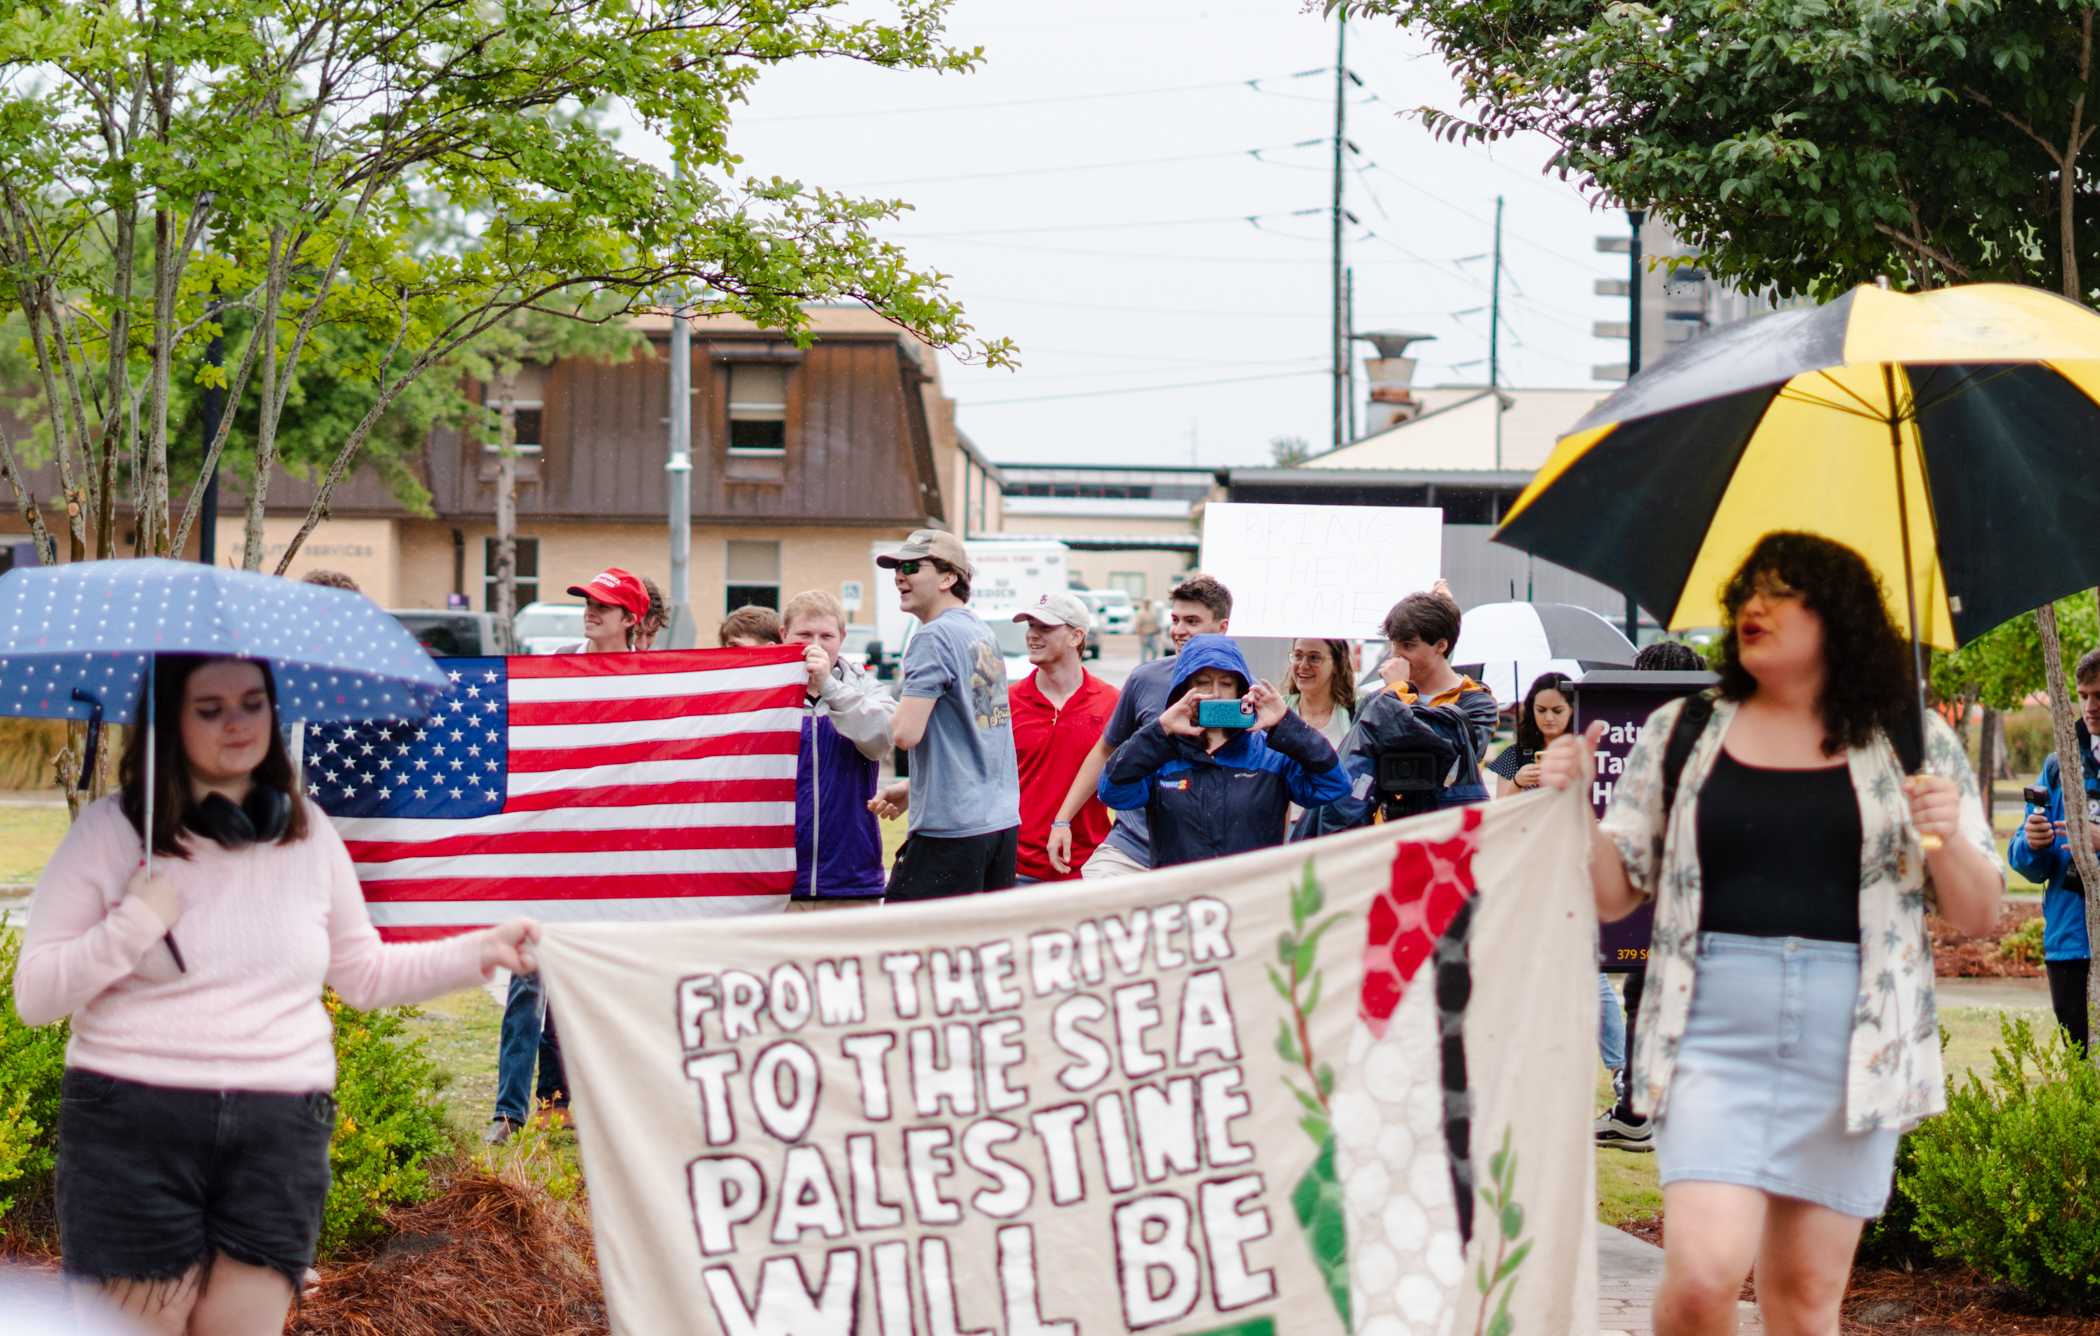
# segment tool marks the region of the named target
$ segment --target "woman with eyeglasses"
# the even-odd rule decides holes
[[[331,822],[300,793],[277,726],[274,681],[266,665],[252,660],[168,655],[155,660],[151,824],[147,820],[146,728],[134,729],[121,766],[121,792],[86,807],[42,875],[32,905],[15,982],[16,1010],[29,1026],[72,1018],[58,1120],[57,1209],[63,1271],[101,1290],[149,1333],[278,1334],[300,1279],[312,1262],[329,1185],[335,1058],[323,984],[359,1010],[409,1003],[477,985],[496,968],[532,971],[539,928],[528,919],[428,943],[382,945],[372,926],[353,865]]]
[[[1995,922],[2005,876],[1960,739],[1935,713],[1919,718],[1911,650],[1887,609],[1879,579],[1858,552],[1820,536],[1786,531],[1761,538],[1727,584],[1718,693],[1665,704],[1649,718],[1590,837],[1589,870],[1599,918],[1612,921],[1652,898],[1655,924],[1633,1048],[1632,1106],[1656,1120],[1655,1147],[1669,1233],[1653,1318],[1663,1336],[1734,1330],[1737,1291],[1754,1265],[1767,1327],[1780,1332],[1834,1332],[1861,1227],[1887,1203],[1899,1134],[1945,1107],[1928,908],[1964,933],[1983,934]],[[1550,743],[1540,768],[1544,785],[1588,793],[1602,723]]]
[[[1357,703],[1348,642],[1341,640],[1302,638],[1293,642],[1290,658],[1290,677],[1286,701],[1288,708],[1325,737],[1338,751],[1355,720]]]

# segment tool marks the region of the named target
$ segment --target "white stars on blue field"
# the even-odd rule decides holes
[[[304,752],[304,780],[309,796],[333,817],[465,818],[500,812],[504,804],[507,724],[507,672],[505,659],[447,658],[441,664],[454,689],[422,723],[376,722],[307,724]]]

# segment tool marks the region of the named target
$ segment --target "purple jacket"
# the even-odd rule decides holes
[[[836,664],[821,694],[801,723],[801,760],[797,767],[796,868],[792,895],[797,899],[856,899],[882,896],[885,886],[879,823],[866,807],[878,784],[880,759],[890,750],[890,726],[896,702],[860,670]]]

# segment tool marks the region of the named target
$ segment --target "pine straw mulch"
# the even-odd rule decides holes
[[[2041,914],[2040,902],[2005,900],[2002,906],[1998,923],[1988,936],[1971,937],[1957,932],[1936,915],[1927,915],[1937,976],[1970,978],[2037,977],[2045,973],[2040,960],[2015,960],[2000,954],[1998,940],[2017,930],[2024,922]]]
[[[534,1336],[594,1336],[609,1330],[587,1214],[580,1202],[564,1202],[519,1175],[467,1168],[431,1201],[390,1213],[390,1236],[372,1257],[323,1267],[320,1285],[309,1291],[287,1327],[287,1336],[471,1336],[532,1332]]]
[[[2021,1294],[1955,1264],[1937,1264],[1919,1269],[1856,1265],[1848,1286],[1842,1322],[1843,1336],[2068,1336],[2100,1336],[2100,1317],[2040,1313]],[[1659,1247],[1663,1243],[1663,1217],[1659,1215],[1619,1225],[1622,1230]],[[1754,1275],[1744,1286],[1740,1298],[1754,1302]]]

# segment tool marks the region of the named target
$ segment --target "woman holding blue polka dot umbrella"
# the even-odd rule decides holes
[[[0,578],[0,713],[79,718],[97,724],[136,721],[122,764],[120,792],[86,806],[37,884],[15,979],[15,1006],[27,1025],[72,1019],[59,1115],[57,1197],[63,1267],[155,1332],[278,1333],[314,1250],[328,1186],[335,1065],[323,983],[359,1009],[399,1004],[474,985],[494,969],[533,970],[538,928],[525,919],[445,941],[383,946],[371,924],[352,864],[330,822],[300,794],[278,725],[279,713],[315,721],[423,719],[450,685],[403,628],[358,594],[169,560],[132,560],[16,570]]]

